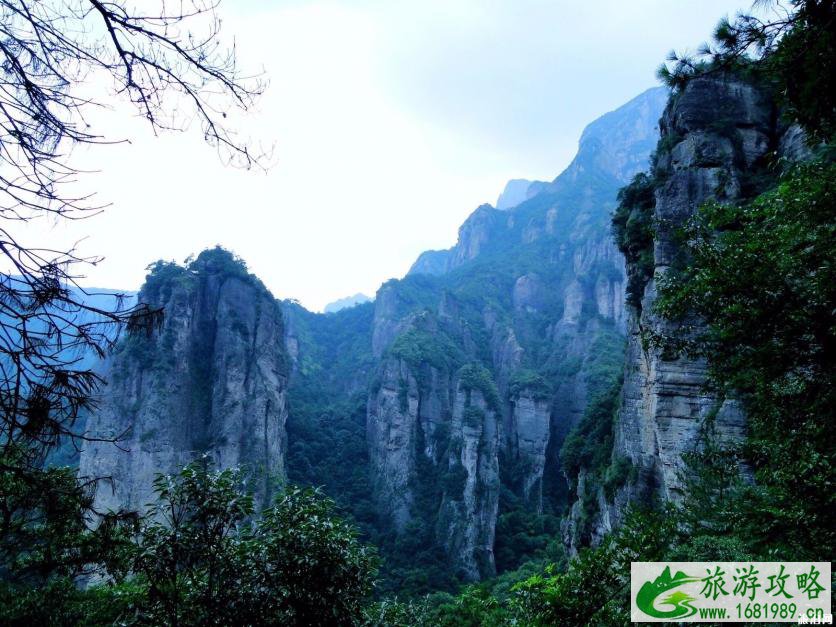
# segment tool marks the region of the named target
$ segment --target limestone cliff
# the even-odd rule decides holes
[[[229,252],[219,249],[206,251],[186,267],[158,262],[139,294],[139,301],[165,310],[162,326],[148,336],[126,338],[106,366],[107,387],[103,391],[98,410],[89,419],[86,431],[92,438],[117,438],[117,442],[90,442],[81,453],[80,476],[110,478],[97,491],[96,506],[99,510],[126,508],[141,509],[151,501],[154,474],[173,472],[200,455],[207,454],[221,467],[243,466],[251,472],[252,486],[259,502],[264,502],[271,492],[273,480],[283,475],[288,361],[284,346],[284,323],[279,306],[266,289]]]
[[[453,363],[432,365],[412,360],[405,342],[398,346],[382,366],[381,379],[370,392],[367,428],[373,484],[379,510],[389,515],[398,534],[409,533],[411,522],[419,521],[422,529],[432,529],[433,540],[442,545],[452,567],[464,580],[475,580],[494,574],[493,545],[499,494],[498,454],[499,432],[497,398],[488,373],[473,364],[457,368]],[[427,337],[410,336],[409,341],[434,341]]]
[[[496,522],[521,511],[558,516],[562,511],[569,487],[560,472],[559,452],[564,437],[583,413],[589,398],[617,377],[623,357],[625,271],[623,261],[611,238],[609,218],[624,177],[647,165],[663,103],[663,90],[651,90],[587,128],[572,166],[550,183],[537,186],[536,194],[502,210],[483,204],[460,227],[457,245],[450,249],[423,254],[403,280],[386,282],[378,292],[372,324],[372,350],[381,365],[367,403],[367,434],[375,503],[401,539],[429,527],[434,533],[425,541],[443,546],[445,556],[464,579],[475,579],[495,571]],[[461,388],[460,371],[466,367],[477,367],[493,390],[489,404],[483,392],[469,394]],[[613,141],[605,141],[607,128],[613,130]]]
[[[627,485],[607,499],[599,483],[591,487],[588,472],[582,471],[577,483],[578,496],[566,534],[567,541],[574,544],[582,501],[598,502],[592,533],[593,543],[619,523],[628,502],[656,497],[676,501],[682,491],[683,454],[697,446],[702,427],[710,416],[718,439],[733,442],[745,436],[745,418],[735,400],[718,398],[706,389],[706,362],[680,354],[671,354],[649,339],[656,337],[683,335],[688,331],[660,318],[654,310],[657,281],[667,273],[681,253],[677,232],[705,201],[735,202],[757,193],[757,177],[768,159],[805,152],[797,140],[798,129],[782,126],[774,104],[765,91],[748,82],[727,76],[696,78],[670,99],[660,122],[661,136],[650,178],[656,182],[653,213],[652,274],[628,315],[627,330],[628,344],[624,380],[614,434],[613,464],[626,460],[632,467]],[[689,322],[699,329],[699,320]]]

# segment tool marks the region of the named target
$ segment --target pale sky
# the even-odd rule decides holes
[[[654,71],[670,49],[692,49],[708,38],[718,19],[750,4],[731,0],[448,0],[312,1],[223,0],[220,9],[226,35],[235,35],[241,67],[266,72],[271,84],[242,129],[275,148],[275,163],[267,173],[228,168],[195,132],[153,137],[143,123],[116,111],[97,120],[98,126],[133,143],[78,152],[74,157],[86,167],[100,169],[83,183],[113,205],[103,214],[71,226],[55,226],[37,234],[45,245],[86,235],[80,250],[105,256],[105,261],[88,272],[87,285],[138,290],[148,264],[160,258],[178,261],[218,243],[240,255],[278,298],[298,298],[306,307],[318,311],[328,302],[360,291],[372,295],[383,281],[403,275],[421,251],[452,246],[460,224],[479,203],[493,202],[509,178],[553,179],[572,159],[583,126],[655,84]]]

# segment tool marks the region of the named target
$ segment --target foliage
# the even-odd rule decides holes
[[[624,525],[595,549],[586,549],[562,571],[556,564],[531,566],[533,562],[516,572],[510,572],[496,580],[468,586],[455,596],[444,594],[431,595],[423,600],[402,603],[388,601],[372,606],[367,612],[367,625],[404,625],[453,627],[490,625],[571,626],[592,624],[620,626],[629,622],[629,588],[630,562],[638,559],[654,561],[664,559],[684,538],[677,530],[678,517],[671,509],[660,512],[633,510],[627,514]]]
[[[679,338],[659,338],[660,343],[709,357],[713,384],[726,394],[742,396],[749,419],[750,432],[745,453],[754,463],[759,486],[766,491],[763,501],[770,504],[758,513],[764,527],[801,555],[829,555],[834,546],[834,529],[825,512],[833,508],[834,438],[829,419],[836,410],[836,393],[833,388],[836,296],[836,244],[836,165],[819,162],[798,166],[783,178],[776,188],[743,207],[714,204],[704,205],[683,234],[691,261],[678,273],[669,277],[660,287],[659,311],[665,316],[684,321],[687,331],[693,312],[706,321],[707,329],[689,342]]]
[[[616,245],[624,255],[628,265],[627,302],[636,307],[640,307],[645,286],[654,273],[653,246],[654,236],[653,223],[654,195],[655,185],[651,177],[643,173],[638,173],[629,184],[618,192],[618,206],[612,217],[612,231]]]
[[[55,627],[65,627],[73,625],[88,627],[133,624],[138,622],[137,609],[146,592],[145,586],[133,581],[126,581],[118,584],[98,585],[85,589],[69,578],[55,578],[42,587],[35,587],[16,584],[0,583],[0,623],[13,627],[29,627],[33,625]]]
[[[153,485],[157,498],[149,512],[149,519],[142,528],[133,570],[148,586],[147,601],[142,610],[151,622],[173,624],[226,624],[243,609],[240,596],[246,583],[244,548],[248,534],[246,520],[254,512],[252,497],[242,493],[241,477],[231,469],[212,474],[207,461],[187,465],[177,476],[158,475]]]
[[[779,94],[787,108],[787,117],[796,119],[817,139],[832,142],[836,133],[836,121],[833,114],[836,109],[836,85],[834,81],[836,69],[836,8],[832,0],[794,0],[798,10],[788,31],[766,59],[767,71],[775,75],[783,90]],[[731,27],[725,32],[724,47],[729,50],[740,49],[741,35]]]
[[[631,479],[635,479],[635,475],[636,469],[628,458],[617,456],[606,469],[603,479],[602,484],[606,498],[611,499],[613,498],[617,489],[621,487]]]
[[[291,387],[290,404],[292,411],[287,422],[288,446],[286,461],[288,477],[292,482],[304,486],[320,486],[326,494],[333,495],[339,507],[352,515],[366,536],[373,532],[369,527],[375,523],[375,509],[371,499],[371,490],[368,472],[368,452],[365,429],[366,409],[363,395],[354,395],[343,401],[328,402],[320,396],[313,396],[315,388]]]
[[[282,625],[351,624],[359,615],[362,601],[370,593],[375,562],[374,554],[357,543],[354,529],[333,516],[333,503],[314,490],[289,487],[253,522],[253,497],[242,491],[240,472],[232,470],[211,471],[205,462],[190,464],[178,476],[160,476],[154,484],[158,499],[142,529],[132,572],[149,587],[140,609],[148,621],[169,624],[273,624]]]
[[[521,369],[514,372],[509,382],[508,389],[509,397],[517,397],[524,393],[529,394],[536,400],[544,401],[552,398],[553,392],[552,386],[548,382],[541,374],[536,371],[528,369]]]
[[[117,526],[107,517],[93,530],[88,529],[84,516],[89,506],[81,500],[91,496],[66,469],[45,471],[44,481],[56,492],[56,483],[62,483],[67,491],[62,502],[47,501],[47,505],[23,503],[34,515],[17,535],[3,531],[4,560],[0,568],[0,619],[5,624],[92,625],[122,623],[185,625],[334,625],[355,624],[371,591],[376,561],[374,553],[358,543],[354,529],[334,515],[333,503],[314,490],[288,487],[256,518],[252,498],[243,488],[239,470],[213,471],[205,460],[191,464],[174,476],[158,476],[154,486],[158,499],[139,526]],[[86,589],[78,587],[77,577],[88,572],[104,576],[99,583]],[[14,504],[14,486],[4,485],[5,505]]]
[[[418,328],[411,328],[397,337],[390,350],[393,356],[401,358],[417,370],[425,363],[441,370],[449,370],[454,368],[462,359],[460,350],[450,338],[442,332]]]
[[[515,609],[520,622],[527,625],[621,625],[629,622],[629,588],[630,562],[635,560],[656,561],[663,558],[676,536],[676,518],[666,513],[634,510],[627,517],[622,527],[595,549],[585,549],[569,566],[565,573],[556,573],[548,568],[544,574],[532,577],[516,587]]]
[[[714,31],[714,45],[704,44],[696,56],[682,56],[672,53],[658,72],[660,79],[675,89],[680,89],[694,77],[715,73],[732,73],[773,87],[775,95],[783,105],[786,120],[800,122],[815,140],[832,141],[835,132],[836,88],[833,83],[836,72],[836,5],[830,0],[790,0],[791,9],[779,11],[764,19],[742,13],[734,20],[722,19]]]
[[[494,551],[497,573],[503,573],[515,570],[530,560],[547,560],[559,562],[564,558],[562,540],[560,536],[560,517],[550,513],[541,513],[526,506],[519,497],[503,485],[500,492],[500,513],[497,520],[495,532]]]
[[[495,412],[500,412],[500,402],[498,390],[491,374],[489,370],[480,364],[472,362],[462,367],[458,374],[459,380],[459,385],[468,392],[474,390],[479,391],[490,409]]]
[[[86,518],[91,510],[95,483],[80,484],[70,468],[23,469],[16,457],[22,454],[19,447],[6,447],[0,460],[0,581],[39,587],[93,573],[104,564],[117,577],[124,575],[123,555],[133,527],[134,517],[120,514],[106,515],[94,531],[89,529]]]
[[[621,376],[611,380],[609,388],[605,392],[595,396],[589,402],[580,421],[572,430],[564,442],[561,452],[562,468],[568,477],[576,478],[582,468],[593,471],[605,468],[610,460],[613,438],[613,425],[620,398],[621,384]]]
[[[263,598],[263,605],[254,623],[258,623],[268,617],[282,617],[280,624],[311,625],[330,625],[353,624],[359,617],[366,599],[370,595],[377,560],[373,550],[358,544],[355,529],[333,515],[333,503],[316,490],[290,488],[277,498],[275,504],[265,512],[256,524],[255,537],[247,546],[249,559],[255,561],[255,588]]]

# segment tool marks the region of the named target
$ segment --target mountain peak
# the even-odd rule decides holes
[[[501,210],[505,210],[513,208],[534,195],[528,192],[533,182],[527,179],[512,179],[507,182],[505,187],[499,196],[496,203],[496,209]]]
[[[578,153],[564,173],[571,175],[574,171],[591,167],[611,175],[622,184],[628,183],[636,173],[643,171],[648,168],[648,157],[655,148],[659,136],[658,121],[666,105],[669,93],[666,87],[654,87],[645,91],[623,105],[601,116],[586,126],[580,137]]]
[[[372,301],[372,298],[362,293],[356,293],[356,294],[336,300],[325,305],[323,312],[326,313],[335,313],[341,310]]]

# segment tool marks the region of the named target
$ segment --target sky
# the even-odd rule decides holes
[[[111,206],[104,213],[75,224],[36,223],[31,235],[50,246],[78,240],[80,252],[105,258],[87,271],[82,285],[138,290],[148,265],[158,259],[179,261],[217,243],[237,253],[278,298],[294,298],[313,311],[356,291],[372,295],[383,281],[404,275],[420,252],[454,245],[458,227],[480,203],[494,203],[508,178],[552,179],[572,160],[583,126],[656,84],[655,69],[671,49],[692,50],[708,38],[718,19],[749,7],[747,2],[724,0],[382,0],[375,2],[360,0],[223,0],[219,10],[226,36],[235,36],[239,64],[246,70],[264,73],[270,86],[241,123],[243,133],[274,151],[267,172],[228,167],[194,130],[154,136],[143,121],[118,104],[95,119],[96,128],[131,142],[76,151],[71,157],[84,168],[97,171],[81,181]]]

